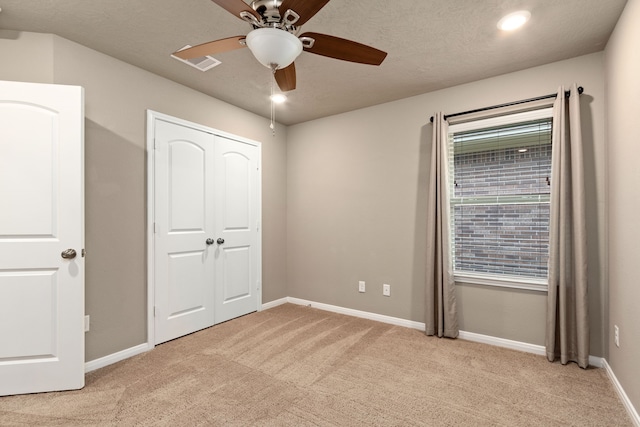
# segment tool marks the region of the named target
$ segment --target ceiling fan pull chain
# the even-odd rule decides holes
[[[276,67],[272,67],[271,89],[270,100],[271,116],[271,120],[270,127],[272,131],[273,136],[275,137],[275,107],[273,97],[274,93],[275,77]]]

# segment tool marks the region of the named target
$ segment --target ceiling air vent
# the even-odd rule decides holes
[[[201,71],[206,71],[216,66],[221,64],[222,62],[210,56],[206,56],[188,59],[182,59],[171,54],[171,57],[182,62],[187,64]],[[187,45],[182,48],[179,51],[192,47],[191,45]]]

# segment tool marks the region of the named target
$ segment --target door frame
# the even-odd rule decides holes
[[[148,109],[147,111],[146,126],[147,188],[147,216],[146,220],[147,248],[147,345],[149,350],[155,347],[155,318],[154,314],[155,298],[155,255],[154,232],[155,204],[155,122],[159,120],[187,127],[254,146],[258,149],[258,181],[257,185],[258,209],[257,215],[258,219],[257,254],[257,279],[258,285],[256,311],[262,311],[262,176],[262,147],[260,142],[229,133]]]

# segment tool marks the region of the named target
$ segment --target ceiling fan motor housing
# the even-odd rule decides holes
[[[279,8],[283,0],[256,0],[252,2],[252,8],[262,17],[264,22],[269,24],[274,23],[279,23],[281,19]]]

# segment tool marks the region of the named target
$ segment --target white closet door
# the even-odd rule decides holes
[[[214,324],[214,267],[216,246],[213,242],[214,228],[214,137],[210,133],[156,119],[155,130],[155,293],[155,344],[161,343],[207,327]]]
[[[259,276],[258,271],[260,251],[258,247],[259,195],[258,164],[259,152],[258,147],[221,137],[216,137],[216,184],[215,189],[216,211],[216,291],[215,322],[219,323],[257,310],[258,306]]]
[[[169,119],[155,119],[154,132],[154,242],[154,302],[155,308],[154,327],[155,345],[257,310],[260,299],[260,252],[259,226],[260,198],[259,163],[260,151],[258,146],[233,139],[214,135],[198,126],[180,121],[174,122]]]
[[[82,252],[84,246],[83,151],[83,89],[78,87],[10,82],[0,82],[0,395],[74,389],[84,387],[84,260]]]

